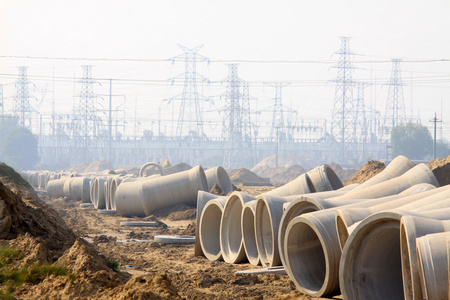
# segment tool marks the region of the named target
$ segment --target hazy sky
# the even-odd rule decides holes
[[[444,134],[450,135],[450,60],[450,1],[397,1],[393,0],[359,1],[196,1],[189,0],[139,1],[90,0],[86,1],[0,0],[0,84],[5,84],[5,109],[11,108],[17,71],[16,66],[25,65],[30,67],[28,72],[30,79],[36,86],[30,88],[38,100],[33,100],[31,105],[38,105],[46,86],[48,91],[39,109],[45,114],[51,114],[53,99],[56,113],[69,113],[78,100],[75,96],[81,88],[73,80],[82,76],[81,65],[94,65],[93,74],[94,78],[133,79],[113,85],[113,93],[127,96],[114,98],[114,106],[126,110],[125,119],[132,124],[135,114],[144,127],[150,128],[159,115],[158,107],[168,135],[170,120],[178,118],[176,104],[161,101],[181,93],[182,87],[163,81],[184,72],[184,64],[160,61],[182,54],[178,44],[191,48],[204,44],[199,53],[211,59],[210,64],[199,64],[198,71],[212,80],[210,87],[201,88],[204,94],[213,96],[214,103],[207,103],[203,106],[208,113],[205,117],[209,130],[219,130],[222,116],[215,112],[224,105],[219,96],[225,89],[219,84],[227,75],[226,63],[232,60],[241,60],[238,71],[240,77],[252,83],[249,92],[259,100],[252,102],[253,110],[260,110],[271,105],[274,89],[262,83],[279,81],[292,83],[283,89],[283,103],[297,111],[298,118],[307,120],[331,118],[334,96],[335,63],[339,57],[332,54],[340,49],[339,35],[352,37],[350,47],[356,54],[353,59],[356,68],[352,78],[377,83],[365,89],[365,103],[384,115],[388,88],[382,84],[389,81],[392,58],[403,58],[402,75],[405,85],[403,89],[407,115],[420,116],[424,124],[443,108]],[[109,92],[109,82],[100,79],[94,91],[105,96]],[[270,114],[258,116],[263,125],[268,127],[271,118]],[[99,60],[82,60],[42,59],[43,57],[56,58],[86,58]],[[138,59],[147,60],[132,62],[126,59]],[[106,99],[99,102],[107,108]],[[288,61],[279,64],[273,61]],[[21,56],[41,58],[21,58]],[[119,59],[114,61],[100,59]]]

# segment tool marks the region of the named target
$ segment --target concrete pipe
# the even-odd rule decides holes
[[[404,156],[400,155],[392,160],[385,168],[384,170],[363,183],[358,187],[354,189],[356,190],[366,188],[366,187],[378,184],[378,183],[386,181],[399,176],[403,174],[408,171],[416,165]]]
[[[339,240],[340,248],[343,249],[349,235],[356,226],[356,224],[372,214],[388,209],[392,209],[401,207],[410,203],[417,203],[418,206],[425,205],[433,201],[444,199],[446,197],[450,197],[450,186],[448,186],[437,188],[430,184],[419,184],[412,187],[399,194],[399,195],[403,195],[410,190],[417,188],[417,192],[412,193],[410,196],[387,202],[364,208],[360,207],[354,208],[345,208],[337,210],[335,218],[336,218],[336,223]],[[408,207],[400,209],[404,210],[408,210]]]
[[[449,289],[449,273],[447,257],[447,239],[450,238],[450,231],[431,234],[416,239],[419,262],[419,272],[422,291],[422,299],[448,299]]]
[[[192,205],[196,205],[198,191],[207,189],[206,178],[202,167],[199,165],[187,171],[177,173],[148,180],[132,182],[123,182],[118,186],[114,196],[117,213],[123,216],[140,216],[149,215],[154,211],[164,207],[175,205],[181,203]]]
[[[302,174],[295,179],[288,183],[282,186],[265,193],[263,195],[271,195],[285,197],[283,196],[288,196],[305,194],[312,193],[316,192],[312,183],[308,175],[306,174]]]
[[[38,188],[42,190],[44,190],[46,186],[47,175],[49,174],[46,173],[39,173],[38,176]]]
[[[63,177],[63,178],[50,181],[47,186],[47,193],[50,198],[53,198],[64,197],[64,186],[65,182],[70,178],[66,177]]]
[[[318,192],[336,190],[343,187],[342,182],[332,169],[326,164],[314,168],[306,173],[309,177],[314,187],[314,191]]]
[[[253,200],[244,204],[242,211],[241,223],[242,235],[245,250],[248,260],[250,264],[255,266],[259,265],[260,261],[260,257],[256,240],[255,221],[256,205],[258,200]]]
[[[450,231],[450,221],[437,220],[411,216],[404,216],[401,221],[400,227],[401,255],[402,263],[403,285],[405,296],[409,299],[421,299],[425,297],[424,291],[421,289],[420,272],[420,267],[418,264],[418,255],[416,243],[418,238],[426,235]],[[439,209],[439,207],[447,207],[450,205],[450,201],[446,201],[438,202],[431,206],[427,206],[422,209],[417,209],[416,212],[431,209]],[[435,216],[436,219],[441,219],[443,217]],[[426,298],[429,299],[443,299],[440,297],[438,298]],[[450,216],[446,217],[444,215],[444,219],[450,219]]]
[[[110,180],[108,180],[109,184],[109,193],[108,191],[109,198],[107,202],[107,209],[111,209],[114,210],[116,209],[115,200],[115,194],[118,186],[125,180],[129,178],[133,178],[134,177],[117,176],[119,177],[114,177]],[[109,204],[109,208],[108,206]]]
[[[415,212],[396,210],[385,211],[371,215],[362,221],[356,228],[349,237],[342,252],[339,272],[341,293],[344,299],[404,299],[401,256],[400,227],[400,221],[403,216],[412,215],[442,219],[450,217],[450,208],[438,209],[440,210],[426,211],[422,209],[420,214]]]
[[[219,166],[217,167],[211,168],[206,170],[205,173],[208,185],[208,191],[210,191],[215,183],[217,183],[225,194],[228,194],[231,190],[232,192],[232,186],[231,181],[227,172],[223,167]]]
[[[64,189],[63,187],[65,197],[75,201],[81,200],[83,204],[84,203],[90,203],[90,178],[86,177],[72,177],[64,183]]]
[[[283,205],[297,198],[297,196],[282,197],[267,195],[263,195],[258,197],[255,210],[254,235],[256,238],[257,251],[259,255],[262,265],[268,267],[278,266],[281,265],[278,243],[278,235],[280,222],[283,214]],[[244,243],[246,243],[246,237],[244,234]],[[247,250],[247,256],[249,256],[249,252]],[[242,232],[245,232],[244,227]]]
[[[203,253],[206,258],[212,261],[222,260],[222,253],[220,245],[220,221],[222,216],[223,208],[227,200],[227,197],[221,197],[212,199],[206,203],[202,211],[198,225],[198,238],[202,253]]]
[[[341,253],[336,227],[335,216],[336,211],[341,208],[364,207],[369,207],[378,204],[383,203],[407,196],[406,192],[402,195],[393,195],[380,198],[370,199],[358,199],[356,203],[348,204],[344,206],[331,208],[302,215],[291,220],[287,226],[284,241],[285,268],[287,273],[295,283],[298,289],[304,293],[314,296],[337,295],[339,291],[339,264]],[[414,188],[408,190],[409,193],[414,193]],[[314,259],[317,259],[317,263],[313,263]],[[317,276],[311,276],[311,274],[317,274]]]
[[[240,192],[232,192],[230,195],[224,207],[220,227],[220,245],[224,261],[230,263],[237,263],[244,262],[246,259],[245,249],[243,245],[242,231],[241,224],[242,210],[245,203],[256,199],[256,197]]]
[[[144,173],[147,168],[151,166],[155,166],[159,169],[161,176],[165,176],[163,167],[159,164],[155,162],[149,162],[145,164],[140,168],[139,175],[139,177],[144,177]]]
[[[96,177],[93,182],[93,184],[92,191],[93,189],[92,197],[93,195],[92,204],[93,202],[95,208],[98,209],[105,209],[106,207],[105,188],[105,184],[107,180],[105,177]]]
[[[198,191],[197,200],[196,223],[197,224],[195,232],[196,239],[194,251],[194,256],[204,256],[204,254],[200,242],[199,232],[200,224],[200,218],[203,212],[205,206],[210,200],[217,199],[222,199],[225,201],[229,198],[225,196],[218,196],[214,194],[208,192],[202,191]],[[221,213],[217,216],[215,216],[219,218],[214,221],[218,223],[217,227],[216,236],[217,242],[220,248],[219,238],[220,232],[220,225]],[[223,210],[223,204],[221,209],[220,207],[221,211]]]
[[[350,191],[344,195],[334,198],[334,200],[341,199],[351,199],[362,198],[366,199],[373,198],[377,198],[397,194],[414,185],[421,183],[428,183],[438,187],[439,185],[434,175],[427,165],[423,164],[419,164],[414,167],[400,176],[360,189]]]
[[[39,184],[39,172],[32,172],[29,176],[28,182],[29,182],[32,187],[38,188]]]

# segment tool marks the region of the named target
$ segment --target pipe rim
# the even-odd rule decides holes
[[[239,262],[242,258],[243,253],[245,257],[245,250],[243,246],[242,236],[241,219],[243,205],[243,201],[238,193],[230,196],[224,207],[220,227],[220,244],[224,261],[231,263]]]
[[[259,265],[260,259],[260,254],[258,250],[256,239],[255,222],[255,212],[250,204],[243,207],[241,223],[244,248],[248,259],[251,264],[256,266]],[[249,234],[244,234],[247,232]]]
[[[205,257],[212,261],[218,260],[222,260],[222,253],[220,243],[220,221],[223,211],[222,205],[215,203],[215,200],[210,200],[205,206],[200,217],[199,232],[200,244]]]

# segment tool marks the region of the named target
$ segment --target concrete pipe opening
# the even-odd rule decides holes
[[[211,201],[206,204],[203,210],[200,218],[199,229],[200,242],[202,250],[205,256],[211,261],[218,260],[222,260],[222,254],[220,246],[220,222],[222,215],[223,208],[220,204],[218,205],[212,201]]]
[[[402,274],[400,244],[400,228],[399,220],[387,219],[379,219],[368,223],[362,222],[352,234],[345,246],[343,251],[340,270],[341,290],[344,299],[372,299],[376,300],[381,299],[404,299]]]
[[[247,255],[247,258],[250,264],[254,265],[258,265],[260,260],[256,239],[255,233],[255,212],[253,207],[247,204],[252,203],[250,202],[243,206],[242,219],[242,230],[243,240],[245,251]]]
[[[400,228],[401,253],[402,266],[403,278],[403,284],[405,299],[415,299],[413,291],[413,283],[411,270],[410,266],[411,264],[409,246],[407,233],[403,224]],[[415,242],[414,245],[415,247]]]
[[[231,181],[227,172],[223,167],[219,166],[217,167],[212,168],[205,170],[205,174],[207,181],[208,187],[208,191],[210,191],[214,185],[216,183],[217,183],[225,194],[228,194],[231,190],[232,192],[232,185]]]
[[[274,241],[273,224],[269,210],[266,202],[261,200],[257,206],[257,214],[256,212],[257,219],[255,220],[256,228],[256,239],[262,265],[265,266],[272,266],[274,252],[273,254],[274,243],[277,241]]]
[[[289,266],[291,278],[297,286],[303,291],[311,295],[320,291],[324,283],[326,276],[326,269],[327,271],[325,256],[319,237],[313,229],[305,223],[300,222],[293,225],[294,226],[289,225],[285,241],[286,251],[286,262]]]
[[[342,250],[349,237],[349,232],[347,227],[344,221],[340,215],[338,213],[336,216],[336,224],[338,237],[341,250]]]
[[[145,164],[140,168],[139,175],[139,177],[144,177],[144,173],[147,168],[151,166],[154,166],[158,168],[160,172],[161,177],[162,176],[166,175],[164,174],[164,170],[161,165],[155,162],[149,162]]]

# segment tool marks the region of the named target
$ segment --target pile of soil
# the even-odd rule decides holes
[[[164,170],[166,174],[167,175],[189,170],[192,168],[191,166],[185,163],[182,162],[170,167],[170,163],[169,162],[167,169],[165,166]]]
[[[353,177],[344,184],[348,185],[356,183],[361,184],[373,177],[385,169],[386,166],[383,162],[371,160],[366,164],[358,171],[353,176]]]
[[[234,170],[229,174],[230,180],[234,183],[242,183],[246,182],[259,183],[267,182],[268,183],[265,179],[260,177],[251,171],[245,168],[242,168]]]
[[[279,154],[278,157],[278,167],[288,168],[294,165],[299,165],[308,170],[313,168],[317,166],[318,164],[309,158],[305,158],[301,156],[293,154]],[[270,168],[276,168],[276,155],[272,155],[267,157],[262,160],[251,169],[251,171],[259,175],[264,172],[265,169]],[[265,177],[267,176],[262,176]]]
[[[166,169],[170,167],[171,167],[171,165],[168,159],[169,158],[165,158],[161,163],[160,165],[164,168]]]
[[[437,180],[440,185],[440,186],[444,186],[450,184],[450,156],[446,157],[448,158],[438,158],[428,163],[428,167],[431,169]]]
[[[95,161],[90,164],[84,169],[84,173],[96,173],[107,170],[114,170],[114,168],[110,161],[104,160],[98,160],[100,161]]]
[[[216,195],[221,196],[225,196],[225,194],[219,184],[215,183],[214,184],[209,192]]]
[[[281,172],[270,177],[270,180],[272,184],[278,185],[282,185],[286,184],[295,179],[302,174],[306,172],[306,170],[302,167],[298,165],[294,165],[284,170],[284,172]]]
[[[329,164],[328,164],[338,177],[341,181],[344,184],[352,178],[357,172],[357,170],[353,169],[345,169],[343,168],[339,165],[335,163],[331,163]]]

